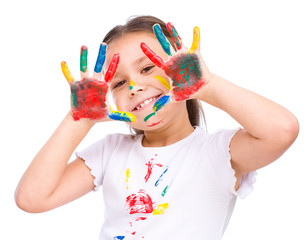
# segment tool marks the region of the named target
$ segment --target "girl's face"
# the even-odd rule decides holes
[[[110,43],[107,48],[106,66],[107,68],[112,56],[117,51],[120,55],[120,61],[115,75],[110,85],[111,94],[118,110],[131,113],[136,117],[136,121],[128,124],[137,129],[147,131],[159,129],[174,120],[186,110],[186,106],[185,102],[173,103],[169,103],[155,113],[153,107],[157,100],[168,93],[167,88],[155,77],[160,76],[169,81],[168,77],[161,69],[154,65],[146,55],[142,51],[139,44],[144,41],[154,51],[166,61],[168,57],[153,34],[154,33],[144,32],[129,33]]]

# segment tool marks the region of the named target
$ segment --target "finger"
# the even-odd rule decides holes
[[[82,46],[81,48],[80,59],[80,69],[82,78],[87,76],[88,75],[87,62],[88,48],[86,46]]]
[[[159,24],[155,24],[153,27],[153,28],[155,35],[157,38],[162,47],[167,54],[167,55],[171,56],[172,55],[171,52],[171,46],[169,42],[163,33],[163,32]]]
[[[104,78],[104,80],[108,83],[112,80],[114,76],[119,63],[119,59],[120,57],[119,53],[114,53],[114,54],[108,68]]]
[[[113,120],[116,120],[128,122],[135,122],[136,118],[133,114],[126,112],[118,111],[114,111],[110,108],[107,113],[108,117]]]
[[[182,40],[179,35],[172,23],[168,22],[166,26],[167,26],[168,32],[169,32],[172,39],[177,49],[180,50],[182,46]]]
[[[100,46],[100,47],[96,63],[94,70],[95,73],[101,73],[105,60],[106,52],[107,45],[104,43],[103,42]]]
[[[68,82],[69,83],[73,82],[74,79],[73,78],[68,67],[66,62],[64,61],[62,62],[61,63],[61,68],[63,73],[65,77]]]
[[[200,31],[199,27],[194,27],[193,32],[193,42],[191,47],[189,51],[190,53],[194,53],[197,49],[198,48],[199,51],[200,49],[198,47],[199,46],[200,38]]]
[[[154,52],[143,42],[142,41],[141,45],[140,45],[143,52],[150,60],[160,68],[163,68],[164,64],[165,64],[163,59]]]

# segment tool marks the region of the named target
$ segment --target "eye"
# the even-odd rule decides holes
[[[142,69],[141,74],[142,74],[149,72],[153,67],[154,69],[155,65],[150,65],[152,66],[148,66]]]
[[[114,85],[113,89],[117,88],[125,84],[126,82],[126,80],[123,80],[118,82]]]

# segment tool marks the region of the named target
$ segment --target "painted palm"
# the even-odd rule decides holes
[[[167,23],[167,29],[170,34],[175,46],[177,49],[176,53],[163,33],[159,24],[153,25],[154,33],[162,47],[169,57],[170,58],[166,61],[159,56],[153,51],[143,42],[141,45],[142,50],[147,57],[155,64],[164,71],[171,80],[169,85],[165,79],[158,79],[160,82],[163,81],[165,86],[170,89],[170,96],[176,101],[180,101],[188,99],[195,93],[205,84],[204,73],[208,71],[201,57],[199,44],[200,38],[200,32],[198,27],[195,27],[193,33],[193,42],[191,48],[187,50],[175,28],[171,23]]]
[[[108,105],[106,99],[110,83],[114,76],[119,62],[119,54],[115,53],[104,76],[102,71],[105,60],[107,44],[102,43],[100,46],[99,52],[94,70],[93,76],[89,76],[87,65],[87,60],[88,50],[86,46],[82,46],[80,56],[80,66],[81,80],[79,81],[74,80],[66,63],[62,61],[61,66],[63,73],[69,84],[71,89],[71,103],[73,116],[74,120],[78,120],[82,118],[86,118],[92,120],[99,120],[104,119],[108,116],[110,119],[130,122],[135,122],[135,116],[127,112],[113,111]]]

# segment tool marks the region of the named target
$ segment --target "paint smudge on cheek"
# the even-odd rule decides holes
[[[85,78],[81,81],[74,84],[71,88],[72,108],[73,116],[74,120],[78,120],[81,118],[88,118],[94,120],[101,119],[105,117],[107,113],[105,101],[106,101],[106,97],[108,86],[105,82],[102,82],[97,80],[93,80]]]
[[[169,82],[167,80],[160,76],[156,75],[154,78],[158,80],[168,91],[170,91],[170,87],[171,89]]]
[[[172,79],[173,87],[172,91],[176,101],[181,101],[187,99],[191,95],[198,91],[204,84],[204,81],[202,75],[202,70],[200,65],[200,61],[197,55],[190,53],[184,54],[179,54],[170,59],[166,64],[164,70],[168,76]]]
[[[132,194],[126,198],[126,205],[125,205],[129,211],[130,214],[141,213],[152,213],[153,211],[153,203],[150,196],[142,189],[140,189],[138,193],[134,194]]]
[[[147,127],[151,127],[155,126],[159,124],[163,121],[163,119],[158,122],[154,123],[150,125],[147,125]]]
[[[160,110],[163,106],[169,102],[170,102],[170,96],[166,95],[164,96],[157,100],[158,101],[154,104],[153,109],[154,112],[146,116],[144,119],[145,122],[151,117],[155,115],[156,112]]]
[[[166,95],[164,96],[159,99],[158,100],[155,104],[154,103],[153,109],[155,112],[159,111],[162,107],[170,101],[170,96]]]
[[[158,215],[163,214],[168,207],[169,204],[167,203],[162,203],[164,204],[159,204],[155,210],[153,211],[153,215]]]

